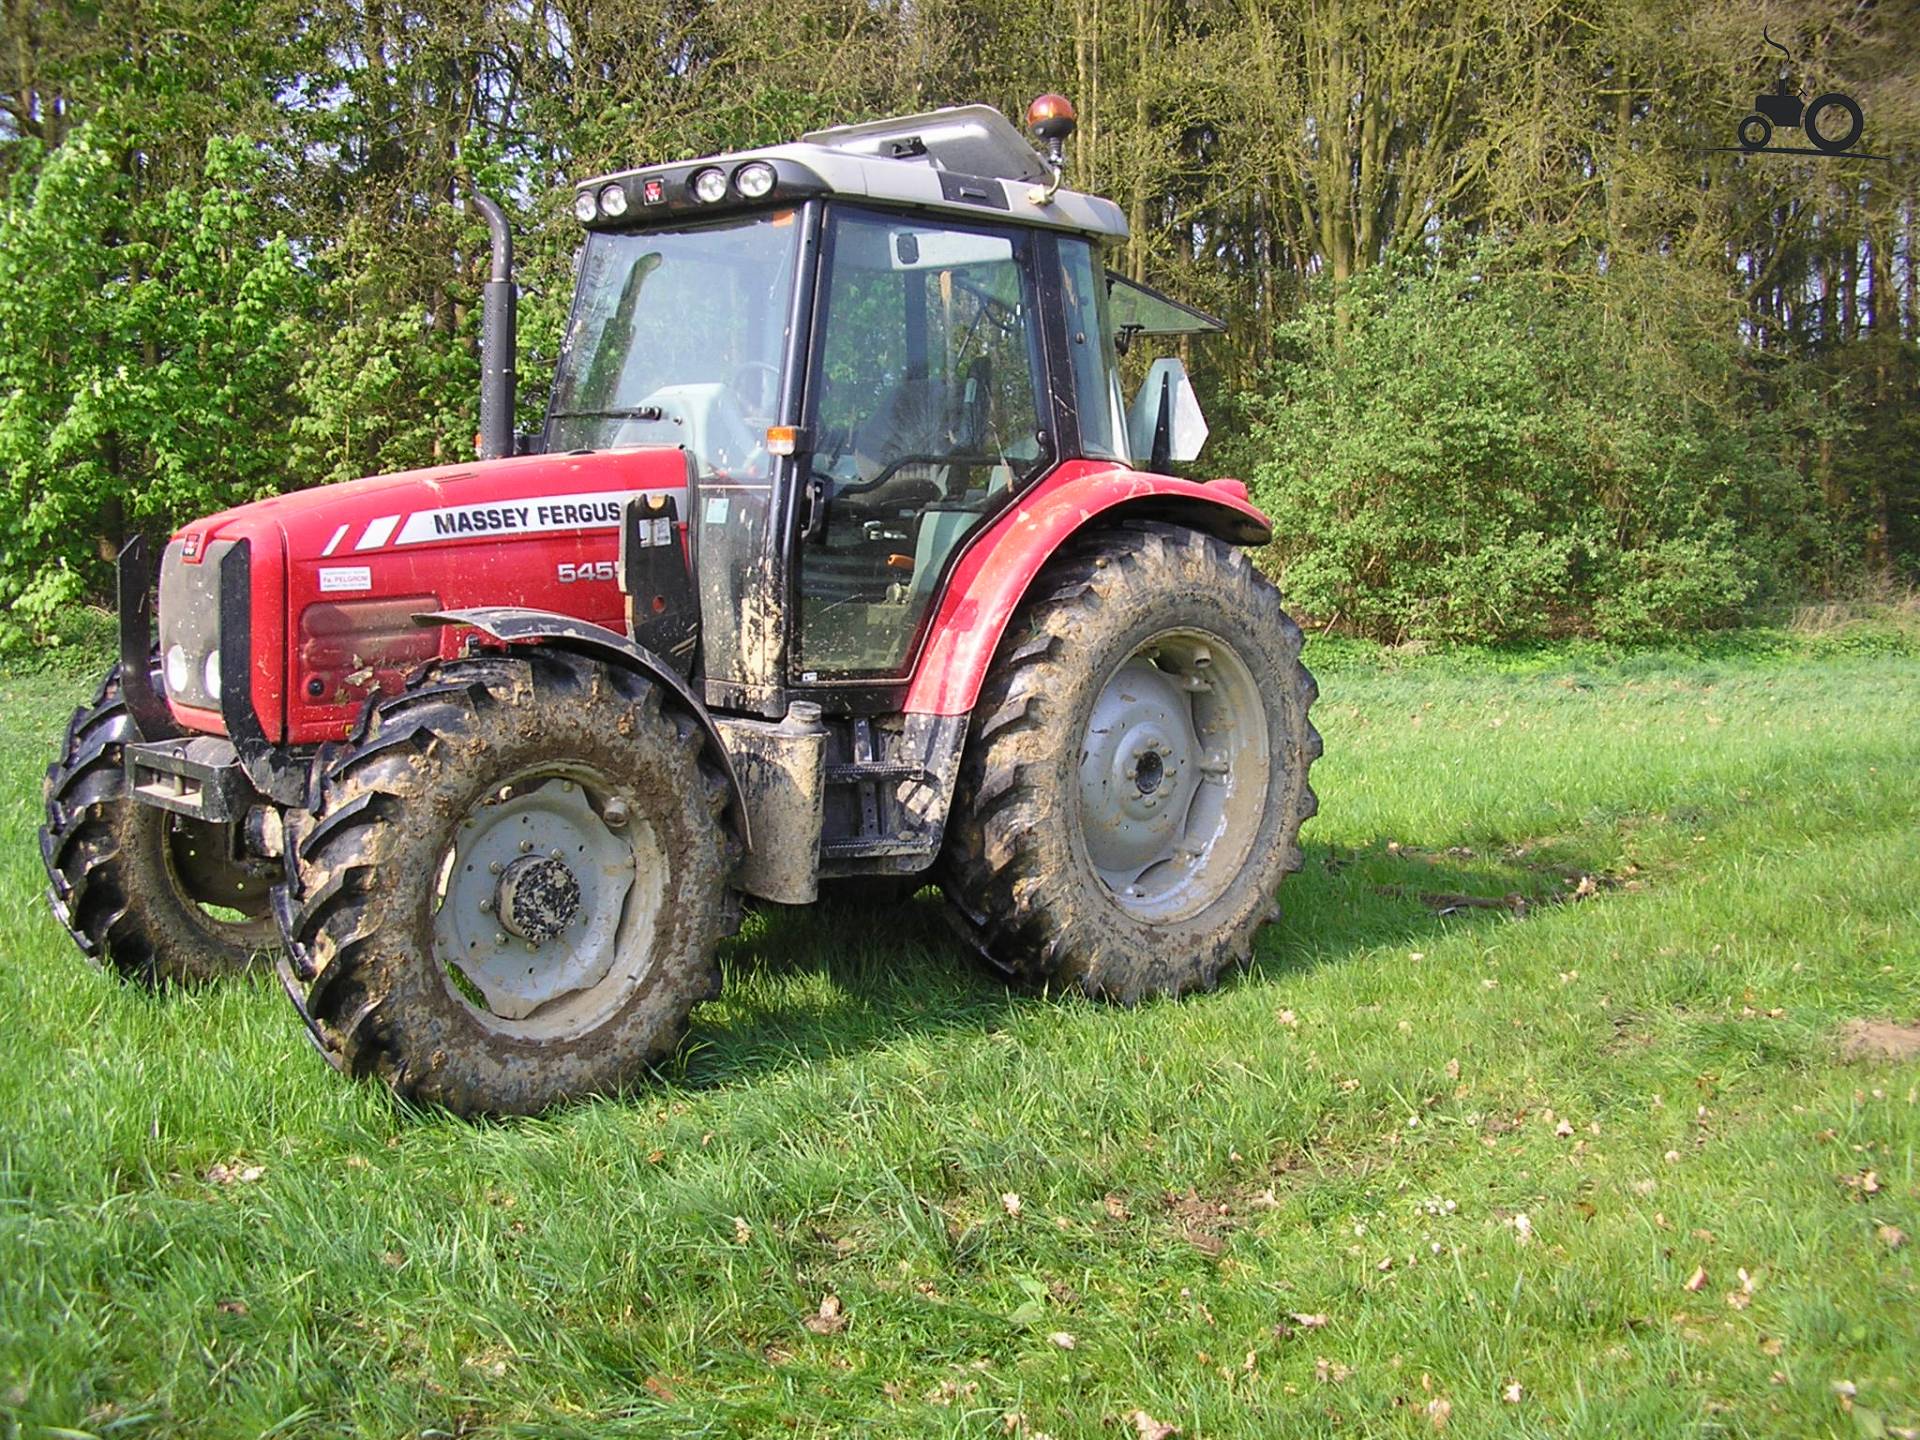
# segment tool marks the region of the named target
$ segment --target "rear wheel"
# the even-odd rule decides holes
[[[693,1005],[719,992],[716,944],[739,923],[729,878],[738,847],[721,819],[729,790],[706,758],[699,726],[644,677],[561,652],[535,651],[524,656],[471,658],[432,666],[409,691],[373,706],[356,741],[327,765],[316,820],[299,842],[287,909],[291,965],[306,983],[305,1008],[321,1040],[350,1072],[378,1075],[399,1093],[467,1113],[534,1113],[566,1098],[620,1089],[677,1047]]]
[[[1031,985],[1069,986],[1123,1002],[1211,987],[1227,969],[1247,962],[1257,927],[1277,914],[1274,892],[1285,873],[1299,868],[1298,830],[1316,806],[1306,775],[1321,746],[1307,716],[1316,688],[1300,661],[1300,630],[1281,610],[1278,593],[1239,550],[1195,532],[1145,523],[1084,538],[1043,574],[1025,611],[1009,630],[975,711],[974,732],[960,774],[942,867],[942,884],[981,953],[1008,978]]]
[[[83,952],[124,976],[149,984],[196,983],[243,970],[278,938],[269,910],[269,882],[260,870],[237,861],[231,827],[178,816],[135,800],[126,781],[123,749],[136,735],[120,690],[120,669],[116,664],[98,687],[92,705],[74,710],[59,758],[47,768],[43,789],[45,820],[39,840],[48,875],[50,907]]]
[[[1805,131],[1815,147],[1830,154],[1842,153],[1859,140],[1864,124],[1863,112],[1857,102],[1845,94],[1834,92],[1821,95],[1808,105],[1803,120]]]

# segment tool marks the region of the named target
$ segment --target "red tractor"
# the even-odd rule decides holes
[[[799,905],[840,881],[888,894],[936,878],[973,947],[1009,981],[1130,1001],[1207,987],[1248,956],[1314,806],[1307,769],[1319,752],[1299,631],[1240,547],[1266,542],[1271,526],[1238,482],[1171,478],[1206,432],[1178,361],[1158,361],[1129,413],[1114,356],[1137,335],[1219,328],[1216,321],[1106,272],[1101,250],[1126,232],[1117,206],[1060,187],[1060,155],[1072,108],[1049,96],[1029,113],[1045,157],[994,109],[975,106],[809,134],[799,143],[604,176],[577,188],[585,249],[543,430],[514,436],[514,290],[505,218],[482,198],[495,251],[484,319],[481,460],[290,493],[185,525],[157,565],[138,540],[120,558],[121,656],[48,772],[42,845],[55,913],[88,955],[152,982],[208,978],[270,951],[310,1034],[336,1066],[461,1112],[525,1112],[628,1083],[674,1050],[695,1004],[718,991],[717,944],[737,927],[742,895]]]

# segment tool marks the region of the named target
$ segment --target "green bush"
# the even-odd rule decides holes
[[[105,591],[109,561],[123,536],[271,493],[285,484],[294,325],[307,285],[285,240],[269,232],[260,153],[243,141],[211,141],[197,184],[143,194],[130,176],[127,140],[84,129],[18,176],[0,217],[0,468],[9,523],[0,551],[0,605],[12,613],[7,624],[47,630],[60,611]]]
[[[1531,274],[1500,274],[1497,254],[1480,254],[1471,265],[1371,270],[1334,294],[1323,286],[1278,333],[1278,357],[1259,392],[1245,397],[1255,497],[1277,518],[1271,560],[1301,611],[1373,638],[1495,642],[1577,632],[1640,642],[1736,620],[1761,584],[1804,546],[1800,476],[1780,465],[1779,421],[1745,402],[1736,355],[1703,339],[1647,334],[1603,282],[1584,292]]]

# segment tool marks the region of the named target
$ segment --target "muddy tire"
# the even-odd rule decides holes
[[[314,821],[296,841],[279,907],[289,946],[283,973],[323,1047],[350,1074],[378,1076],[398,1094],[463,1113],[534,1113],[569,1098],[621,1090],[676,1049],[694,1005],[719,993],[716,944],[738,927],[739,907],[728,882],[740,849],[723,818],[729,788],[704,751],[699,724],[647,678],[561,651],[535,650],[510,657],[476,657],[430,665],[406,692],[371,705],[352,741],[325,760]]]
[[[86,956],[130,979],[150,985],[199,983],[243,970],[277,943],[278,933],[269,910],[269,879],[232,862],[227,828],[189,819],[137,802],[128,791],[123,749],[136,735],[121,694],[117,664],[102,681],[91,704],[73,711],[58,759],[47,768],[43,789],[45,820],[39,835],[53,913]]]
[[[1043,572],[1003,640],[976,707],[940,866],[940,880],[967,936],[992,968],[1026,987],[1073,988],[1122,1003],[1213,987],[1224,973],[1247,962],[1256,930],[1279,913],[1274,893],[1285,874],[1300,868],[1299,827],[1317,808],[1307,771],[1322,745],[1307,716],[1317,688],[1300,661],[1301,631],[1282,611],[1279,594],[1238,549],[1193,531],[1139,522],[1078,539]]]

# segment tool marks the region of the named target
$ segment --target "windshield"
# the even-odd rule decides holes
[[[582,258],[574,310],[564,341],[550,417],[548,450],[603,449],[662,444],[683,447],[694,458],[700,478],[769,479],[771,463],[763,441],[780,403],[799,225],[789,210],[720,224],[623,234],[590,235]]]

